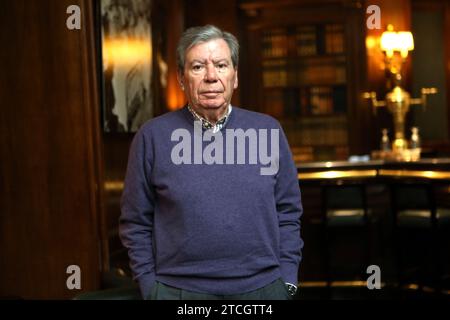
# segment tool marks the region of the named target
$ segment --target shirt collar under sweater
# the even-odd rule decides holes
[[[207,130],[211,129],[213,133],[215,133],[219,131],[224,127],[227,122],[229,118],[229,116],[232,110],[232,106],[229,103],[226,114],[214,124],[209,121],[197,113],[188,105],[187,108],[194,118],[195,121],[200,121],[203,129]]]

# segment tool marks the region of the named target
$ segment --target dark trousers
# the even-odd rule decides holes
[[[217,295],[194,292],[166,285],[160,282],[156,282],[149,297],[149,300],[291,300],[291,296],[289,294],[286,285],[281,278],[261,288],[246,293],[230,295]]]

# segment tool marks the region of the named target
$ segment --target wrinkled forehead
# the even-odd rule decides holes
[[[188,63],[194,60],[220,60],[225,59],[231,62],[231,52],[229,47],[225,40],[218,38],[219,39],[214,39],[197,43],[189,48],[186,52],[185,58]]]

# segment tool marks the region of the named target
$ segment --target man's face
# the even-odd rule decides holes
[[[189,104],[196,109],[206,110],[217,109],[225,107],[229,105],[234,89],[238,87],[237,70],[233,67],[230,50],[226,42],[222,39],[216,39],[210,41],[198,44],[189,49],[186,53],[184,71],[180,76],[181,85],[184,86],[184,90]]]

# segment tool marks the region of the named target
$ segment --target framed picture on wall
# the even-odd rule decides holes
[[[154,115],[154,103],[152,86],[153,72],[153,58],[151,12],[151,0],[99,0],[101,39],[102,93],[102,118],[104,132],[136,132],[140,126]]]

